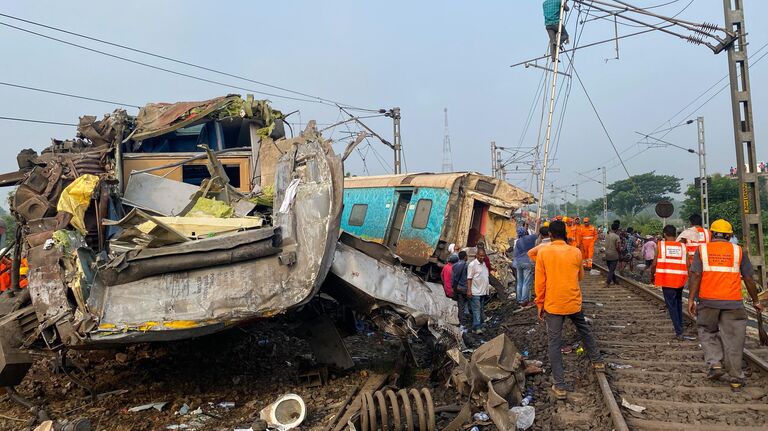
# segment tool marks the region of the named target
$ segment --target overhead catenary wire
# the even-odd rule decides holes
[[[676,118],[689,107],[707,95],[711,90],[715,88],[723,81],[729,77],[726,75],[695,97],[692,101],[687,104],[668,119],[661,123],[652,131],[648,134],[654,134],[662,131],[661,128],[668,124],[672,124],[672,121]],[[682,116],[680,121],[663,132],[670,132],[690,120],[696,113],[729,87],[730,83],[720,86],[718,90],[696,107],[689,111],[687,115]],[[767,42],[749,56],[750,60],[750,70],[764,59],[768,55],[768,51],[759,56],[757,55],[768,47],[768,42]],[[597,166],[606,166],[610,169],[620,166],[622,163],[616,163],[617,158],[615,155]],[[624,159],[626,161],[635,158],[649,150],[649,148],[644,148],[635,154]],[[626,151],[637,144],[631,144],[623,150]],[[583,173],[593,171],[595,168],[579,172]],[[666,133],[660,137],[663,138],[669,134]]]
[[[97,102],[121,106],[126,106],[136,108],[141,108],[140,106],[132,104],[96,98],[63,92],[39,88],[6,82],[0,82],[0,85],[15,88],[61,96]]]
[[[72,31],[31,20],[22,18],[4,13],[0,13],[0,17],[3,17],[47,29],[107,45],[153,57],[186,66],[229,77],[238,79],[288,93],[304,97],[312,100],[330,105],[341,105],[351,109],[372,112],[377,112],[377,110],[363,108],[299,91],[257,80],[233,73],[224,71],[159,54],[118,43]],[[273,95],[272,97],[281,97],[288,98],[288,96]],[[9,26],[23,31],[25,30],[8,25]],[[302,100],[293,98],[292,100]]]
[[[123,61],[141,66],[175,75],[184,77],[211,84],[222,86],[227,88],[236,89],[266,96],[296,101],[311,103],[322,104],[330,106],[339,106],[321,100],[296,97],[267,92],[230,83],[227,83],[159,66],[89,47],[41,33],[37,32],[0,21],[0,25],[40,37],[88,51]],[[366,110],[372,112],[374,110]]]
[[[78,127],[78,124],[52,121],[23,118],[16,117],[0,116],[0,120],[12,121],[32,123],[53,125],[70,126],[74,127]]]
[[[621,164],[628,179],[632,184],[636,192],[638,192],[638,196],[643,204],[645,203],[639,192],[639,188],[635,182],[619,152],[608,130],[593,101],[576,68],[572,67],[573,74],[576,76],[577,80],[592,108],[606,136]]]

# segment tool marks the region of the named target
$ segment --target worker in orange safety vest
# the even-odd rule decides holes
[[[733,232],[730,222],[720,219],[711,224],[712,241],[701,245],[694,255],[690,270],[688,310],[692,315],[696,316],[699,340],[704,352],[705,361],[709,368],[708,379],[719,380],[727,371],[732,389],[737,390],[743,386],[744,375],[742,371],[743,352],[746,334],[747,318],[742,291],[742,280],[745,285],[757,313],[763,313],[764,307],[759,303],[757,287],[753,276],[754,272],[749,258],[745,257],[741,247],[729,242]]]
[[[682,306],[683,290],[688,278],[688,259],[686,245],[681,242],[675,241],[678,230],[672,225],[666,225],[663,229],[664,239],[658,243],[657,252],[650,269],[655,286],[661,289],[672,321],[676,337],[679,341],[692,341],[696,338],[683,335],[683,319]]]
[[[579,227],[578,237],[581,251],[584,258],[584,266],[587,270],[591,270],[592,268],[594,252],[594,247],[598,237],[598,232],[596,227],[590,224],[590,217],[584,217],[584,224]]]
[[[692,258],[695,252],[701,244],[704,244],[710,242],[710,231],[703,227],[702,226],[703,221],[701,215],[697,214],[693,214],[689,217],[689,221],[692,226],[686,229],[677,237],[676,241],[685,243],[686,245],[689,258]]]

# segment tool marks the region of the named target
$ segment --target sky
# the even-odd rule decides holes
[[[223,71],[265,83],[359,107],[374,109],[401,107],[405,167],[408,172],[439,172],[442,166],[445,107],[448,111],[454,170],[490,173],[490,142],[509,148],[531,148],[536,145],[541,112],[541,98],[536,99],[537,110],[525,135],[527,119],[543,73],[539,69],[509,66],[545,54],[547,39],[539,0],[465,2],[453,1],[286,1],[275,3],[244,1],[144,1],[120,2],[3,1],[0,12]],[[693,110],[713,92],[673,119],[673,115],[727,74],[727,56],[657,31],[619,41],[619,60],[612,43],[577,51],[574,65],[631,175],[654,171],[683,178],[683,190],[698,174],[698,157],[676,148],[648,148],[635,132],[649,133],[698,116],[704,116],[709,172],[726,173],[735,163],[730,97],[727,88],[699,110]],[[208,83],[152,69],[56,42],[0,25],[0,82],[58,91],[134,105],[164,101],[201,100],[231,93],[249,93],[232,85],[295,97],[291,94],[47,30],[0,16],[0,21],[157,66],[221,82],[227,85]],[[607,166],[608,183],[627,177],[576,78],[573,82],[561,127],[560,140],[552,144],[554,161],[547,181],[573,195],[578,184],[581,199],[599,198],[603,187],[580,174],[600,179],[599,167]],[[82,115],[104,115],[119,106],[46,94],[0,85],[0,116],[73,123]],[[52,138],[74,137],[74,127],[0,120],[0,137],[6,157],[0,159],[0,172],[17,170],[15,155],[23,148],[44,149]],[[768,128],[763,120],[768,104],[768,61],[753,64],[751,79],[758,160],[768,160]],[[345,163],[345,170],[357,175],[391,173],[392,150],[371,138]],[[335,106],[256,94],[284,112],[301,111],[292,117],[295,122],[335,123],[345,117]],[[768,14],[768,1],[744,0],[751,54],[768,44],[768,28],[759,25]],[[722,1],[694,0],[678,17],[695,22],[723,23]],[[614,37],[614,22],[595,20],[583,24],[580,45]],[[686,148],[697,147],[696,122],[675,129],[663,139]],[[672,2],[653,11],[673,16],[692,0],[634,0],[635,5],[645,7]],[[324,133],[336,141],[335,150],[342,152],[356,126],[331,128]],[[387,117],[363,120],[385,138],[391,139],[392,123]],[[509,176],[510,181],[528,190],[527,175]],[[620,25],[620,36],[641,29]],[[576,16],[566,26],[574,37]],[[768,51],[768,47],[753,57],[753,62]],[[554,114],[560,119],[562,103]]]

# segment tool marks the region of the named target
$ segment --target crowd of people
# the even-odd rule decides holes
[[[644,261],[643,274],[647,271],[653,284],[662,291],[676,339],[683,341],[698,340],[703,348],[708,378],[715,380],[727,375],[731,387],[736,390],[743,385],[742,354],[746,333],[747,318],[742,290],[742,282],[758,313],[763,311],[763,306],[758,302],[757,289],[750,260],[735,241],[731,224],[724,220],[716,220],[709,229],[702,227],[701,215],[695,214],[689,218],[690,227],[679,233],[673,225],[664,226],[659,236],[641,236],[631,228],[622,229],[618,220],[613,222],[605,236],[606,288],[618,283],[616,271],[627,265],[632,269],[635,255]],[[605,369],[602,358],[582,311],[581,280],[592,266],[595,246],[600,234],[587,218],[581,219],[558,216],[550,222],[544,222],[536,234],[525,224],[519,228],[517,238],[508,251],[516,275],[516,299],[520,307],[536,307],[538,317],[546,324],[548,343],[548,353],[554,382],[552,390],[556,398],[566,398],[562,357],[562,331],[565,320],[572,320],[595,370]],[[443,270],[443,281],[447,294],[458,302],[460,323],[481,334],[484,315],[483,308],[489,293],[489,275],[492,267],[483,246],[479,244],[474,258],[469,263],[467,252],[463,250],[452,254]],[[683,290],[689,288],[687,309],[696,319],[696,334],[686,334],[683,322]]]

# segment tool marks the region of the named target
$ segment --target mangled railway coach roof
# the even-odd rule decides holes
[[[285,138],[283,115],[265,101],[231,95],[200,102],[146,104],[135,117],[120,109],[101,118],[82,116],[76,139],[55,140],[40,153],[26,149],[19,154],[19,171],[0,176],[0,185],[17,185],[10,207],[18,222],[18,239],[11,253],[18,266],[22,256],[28,260],[28,288],[20,290],[18,271],[0,309],[0,327],[11,320],[35,322],[21,327],[21,340],[28,344],[41,336],[49,347],[177,339],[209,333],[243,321],[269,317],[306,303],[318,290],[329,269],[338,236],[343,184],[341,161],[311,123],[298,137]]]

